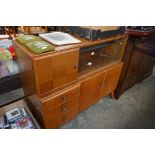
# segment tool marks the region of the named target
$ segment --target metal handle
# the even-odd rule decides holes
[[[67,111],[67,107],[62,107],[62,112],[66,112]]]
[[[63,97],[62,95],[62,101],[65,102],[68,100],[68,97],[64,95]]]

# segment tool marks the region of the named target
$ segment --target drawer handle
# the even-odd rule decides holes
[[[62,96],[62,101],[64,102],[68,101],[68,97],[66,96]]]
[[[64,106],[62,109],[62,112],[66,112],[67,110],[66,106],[65,108]]]

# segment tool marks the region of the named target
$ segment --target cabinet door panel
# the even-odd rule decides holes
[[[134,49],[134,53],[131,60],[129,65],[128,68],[126,76],[127,78],[131,78],[132,80],[133,77],[137,77],[139,73],[141,65],[141,63],[143,60],[143,53],[142,55],[139,51],[135,50]],[[138,78],[135,78],[135,84],[137,79]]]
[[[140,71],[138,77],[138,82],[140,82],[152,74],[153,68],[155,64],[155,58],[148,55],[144,55],[143,57],[143,61],[141,61],[141,66]]]
[[[118,64],[114,67],[106,72],[105,73],[105,78],[104,78],[102,86],[101,97],[105,96],[112,92],[116,89],[120,75],[122,67],[122,63],[121,63],[119,64]]]
[[[38,93],[43,93],[52,89],[60,86],[76,79],[78,75],[78,55],[79,57],[78,49],[74,49],[76,50],[72,50],[62,53],[56,54],[50,55],[52,56],[47,56],[40,58],[39,59],[35,61],[35,71],[36,75],[37,89]]]
[[[98,75],[94,76],[83,82],[82,82],[81,86],[80,105],[80,111],[82,111],[94,103],[98,100],[99,100],[101,91],[102,83],[102,82],[104,78],[104,73],[100,73],[102,74],[96,74]]]

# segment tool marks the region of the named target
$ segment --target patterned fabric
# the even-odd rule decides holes
[[[26,47],[32,51],[32,52],[38,54],[36,53],[41,53],[55,50],[55,49],[53,45],[48,43],[49,42],[41,41],[32,41],[34,42],[30,42],[24,45],[26,46]]]
[[[43,52],[47,52],[55,50],[54,46],[51,44],[45,41],[44,41],[40,38],[36,36],[30,35],[23,35],[19,36],[15,39],[22,44],[23,44],[32,52],[36,54],[43,53]]]
[[[24,44],[24,45],[30,42],[35,41],[42,40],[42,39],[36,36],[30,35],[21,35],[17,37],[16,36],[16,40],[22,44]]]

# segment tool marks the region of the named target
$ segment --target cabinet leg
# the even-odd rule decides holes
[[[114,95],[114,90],[111,94],[112,99],[115,100],[116,99]]]

